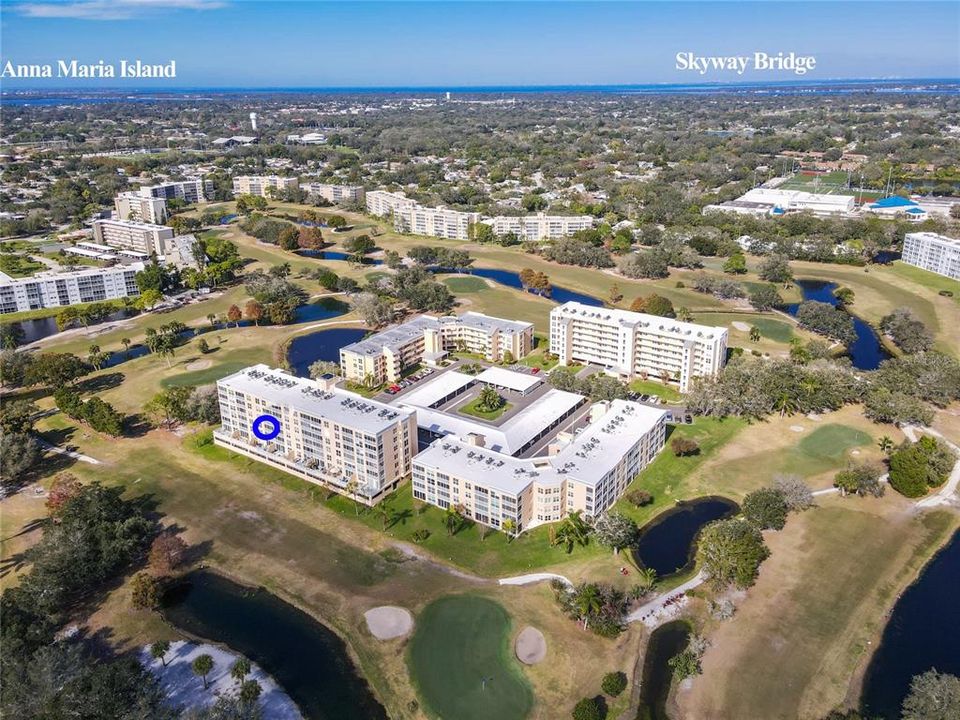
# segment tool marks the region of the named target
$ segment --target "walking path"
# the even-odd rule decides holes
[[[53,445],[39,437],[38,436],[37,441],[40,446],[49,451],[70,457],[79,461],[97,465],[101,464],[101,461],[89,456],[70,450]]]
[[[558,574],[545,572],[543,573],[534,573],[523,575],[504,578],[498,580],[498,584],[502,586],[516,586],[530,584],[542,581],[558,580],[571,587],[574,585],[567,577]]]
[[[708,579],[702,570],[691,579],[677,587],[656,597],[652,600],[642,605],[627,615],[626,619],[627,623],[636,622],[642,622],[649,627],[653,628],[673,615],[684,603],[684,597],[686,592],[704,583]]]

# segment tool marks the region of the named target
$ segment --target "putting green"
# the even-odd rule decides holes
[[[510,618],[502,606],[486,598],[468,595],[460,595],[442,598],[430,604],[419,614],[408,657],[410,673],[430,714],[445,720],[521,720],[527,716],[533,704],[532,692],[509,646]]]
[[[798,449],[804,454],[820,459],[838,460],[842,458],[846,451],[852,448],[869,444],[872,439],[868,434],[855,428],[837,424],[829,424],[819,427],[804,437],[798,445]]]

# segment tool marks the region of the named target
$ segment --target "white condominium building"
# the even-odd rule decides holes
[[[165,255],[168,243],[174,236],[174,232],[172,228],[160,225],[131,221],[102,219],[93,221],[94,238],[97,243],[120,249],[126,249],[149,254]]]
[[[416,201],[406,197],[403,193],[394,193],[378,190],[365,193],[365,200],[367,211],[374,216],[383,217],[391,215],[397,215],[401,212],[411,209],[417,205]]]
[[[299,186],[309,195],[319,197],[333,204],[350,204],[363,202],[365,197],[365,192],[363,186],[351,185],[343,185],[319,183],[304,183]]]
[[[94,268],[65,272],[40,272],[31,277],[14,279],[0,272],[0,313],[9,313],[107,300],[140,295],[135,280],[136,273],[145,269],[142,262],[103,268]]]
[[[533,324],[506,320],[468,311],[460,316],[436,316],[422,315],[340,349],[340,360],[343,376],[350,381],[375,385],[398,381],[407,367],[423,362],[435,362],[451,351],[471,352],[482,355],[491,362],[500,362],[509,352],[516,361],[530,353],[533,346]]]
[[[490,225],[496,235],[500,236],[512,233],[516,234],[522,241],[533,241],[554,240],[569,236],[579,231],[592,227],[595,220],[592,216],[586,215],[565,216],[547,215],[541,212],[535,215],[523,216],[497,216],[483,220]]]
[[[725,361],[728,332],[725,328],[705,326],[647,314],[588,306],[573,301],[552,309],[550,316],[550,348],[564,366],[574,361],[600,365],[609,373],[625,378],[647,375],[678,382],[681,392],[687,391],[693,378],[717,375]]]
[[[469,229],[472,224],[479,222],[481,214],[473,212],[465,212],[444,208],[425,207],[417,205],[408,209],[398,211],[394,216],[396,227],[401,231],[421,235],[451,239],[469,240]]]
[[[479,422],[470,434],[441,436],[414,458],[412,482],[414,498],[444,508],[460,506],[467,516],[488,526],[502,529],[507,520],[512,524],[511,532],[521,532],[541,524],[561,520],[571,512],[580,511],[589,517],[597,517],[612,506],[639,472],[655,458],[665,442],[666,412],[624,400],[596,404],[566,429],[555,433],[545,454],[522,458],[490,446]],[[552,417],[541,417],[544,409],[538,404],[530,406],[518,424],[543,427]]]
[[[349,495],[366,504],[374,504],[410,474],[412,458],[417,449],[417,429],[414,412],[373,401],[333,387],[329,383],[296,377],[260,364],[217,381],[222,426],[214,432],[215,443],[309,481]],[[274,420],[253,425],[264,415],[270,415]],[[257,438],[257,431],[267,439]]]
[[[238,176],[233,179],[233,191],[235,195],[251,195],[263,197],[269,197],[285,190],[295,190],[300,186],[297,178],[274,176]]]
[[[951,238],[932,232],[906,233],[904,240],[902,256],[903,262],[955,280],[960,280],[960,239]]]
[[[150,186],[141,187],[138,192],[145,197],[162,198],[167,200],[176,199],[193,204],[202,202],[212,195],[213,189],[213,181],[205,181],[199,178],[182,181],[173,181]]]
[[[135,191],[121,193],[115,197],[116,218],[120,220],[142,222],[161,225],[167,220],[166,198],[147,196]]]

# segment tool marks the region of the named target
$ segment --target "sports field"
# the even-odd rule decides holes
[[[486,598],[469,595],[458,595],[439,599],[425,608],[417,619],[417,628],[410,647],[408,662],[412,678],[429,710],[435,717],[462,720],[519,720],[527,716],[533,706],[533,694],[509,647],[511,619],[502,606]]]

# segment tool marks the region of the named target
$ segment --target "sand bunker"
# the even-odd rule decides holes
[[[734,321],[731,323],[735,329],[745,332],[749,332],[751,327],[748,323],[740,321]]]
[[[804,432],[805,430],[806,429],[802,426],[798,425],[794,425],[790,426],[790,428],[793,432]]]
[[[372,635],[380,640],[388,640],[408,635],[413,626],[413,618],[410,612],[404,608],[393,606],[380,606],[369,610],[363,614],[368,628]]]
[[[528,626],[518,634],[515,644],[515,652],[518,659],[523,663],[527,665],[534,665],[542,662],[545,658],[547,650],[545,639],[543,635],[538,629]]]

